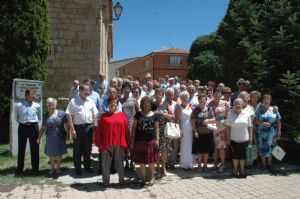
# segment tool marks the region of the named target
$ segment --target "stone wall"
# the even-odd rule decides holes
[[[107,25],[103,24],[103,15],[107,21],[110,17],[110,11],[103,12],[103,10],[99,0],[50,0],[49,3],[50,28],[51,52],[47,62],[48,66],[48,76],[44,88],[44,97],[68,97],[74,79],[81,81],[101,72],[107,73],[108,63],[110,55],[107,53],[111,51],[108,50],[109,46]],[[110,9],[111,7],[111,0],[101,0],[106,4],[103,8]],[[101,42],[105,43],[105,47],[101,46]]]

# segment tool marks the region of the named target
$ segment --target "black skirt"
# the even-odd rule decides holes
[[[208,133],[204,134],[199,134],[198,138],[193,137],[192,152],[192,154],[196,154],[194,155],[201,154],[209,154],[211,149],[212,149],[213,139],[213,133]]]
[[[231,156],[232,159],[243,160],[247,159],[246,158],[246,149],[249,143],[248,141],[242,142],[241,143],[237,142],[231,140],[231,144],[230,148]]]

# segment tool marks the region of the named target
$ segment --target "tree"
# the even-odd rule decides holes
[[[223,73],[223,68],[221,62],[221,61],[215,52],[217,48],[217,42],[215,33],[206,36],[198,37],[193,43],[190,50],[191,53],[190,53],[188,61],[189,65],[189,70],[188,77],[192,79],[196,79],[200,78],[202,82],[218,79],[223,79],[222,75]]]
[[[0,76],[0,99],[0,116],[1,120],[0,133],[0,140],[8,141],[8,132],[10,108],[10,104],[12,93],[12,83],[14,78],[18,78],[42,80],[46,79],[47,67],[45,63],[49,50],[49,30],[48,7],[48,0],[28,0],[24,1],[18,0],[2,0],[0,7],[1,16],[0,21]]]
[[[211,62],[206,60],[218,60],[222,67],[220,78],[215,80],[220,80],[234,89],[237,78],[243,77],[251,81],[251,89],[271,94],[273,99],[272,102],[278,106],[282,116],[283,131],[294,132],[290,135],[293,139],[299,133],[300,107],[296,104],[300,99],[299,95],[300,77],[299,67],[300,63],[300,0],[231,0],[228,7],[227,13],[217,29],[213,40],[206,45],[205,48],[191,47],[190,58],[190,74],[194,79],[202,76],[195,77],[195,66],[197,62],[204,68],[210,66]],[[213,51],[209,57],[207,50]],[[201,75],[204,77],[203,70]],[[208,71],[209,76],[212,72]],[[195,41],[192,46],[197,42]]]

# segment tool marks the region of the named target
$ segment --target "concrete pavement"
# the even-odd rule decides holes
[[[74,169],[70,169],[64,172],[61,176],[56,179],[47,179],[39,185],[25,185],[16,187],[12,190],[2,188],[0,194],[0,198],[28,198],[32,199],[37,198],[68,198],[72,199],[79,198],[119,198],[117,199],[126,198],[130,199],[137,198],[158,198],[162,199],[167,198],[234,198],[270,198],[274,199],[289,198],[300,198],[300,173],[297,173],[299,167],[283,163],[275,163],[275,172],[271,173],[262,172],[258,167],[253,167],[248,170],[248,177],[245,179],[232,178],[231,174],[230,165],[228,165],[226,170],[223,174],[217,173],[211,168],[207,173],[200,173],[195,170],[185,171],[179,168],[169,172],[167,176],[158,179],[153,186],[140,187],[136,180],[136,172],[126,171],[126,184],[122,186],[118,184],[118,178],[117,174],[111,175],[111,185],[108,189],[103,187],[101,178],[95,170],[92,174],[84,172],[81,176],[75,176]]]

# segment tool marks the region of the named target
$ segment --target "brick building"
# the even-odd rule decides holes
[[[176,48],[170,48],[152,52],[140,58],[121,67],[119,69],[118,73],[120,77],[125,77],[128,75],[130,75],[141,80],[144,78],[146,73],[151,73],[154,79],[162,77],[166,75],[173,76],[177,76],[183,79],[187,78],[188,68],[188,64],[187,60],[188,58],[189,52],[182,49]]]
[[[112,4],[112,0],[50,0],[49,4],[50,30],[51,53],[48,57],[47,63],[48,67],[48,76],[44,88],[44,97],[68,97],[71,86],[74,79],[82,80],[91,78],[91,76],[96,76],[100,72],[108,76],[108,64],[112,56],[113,48],[113,43]]]
[[[114,77],[119,77],[118,71],[119,73],[119,68],[123,66],[140,58],[141,57],[132,57],[134,58],[130,58],[114,61],[110,62],[109,65],[109,75],[107,79],[110,79]]]

